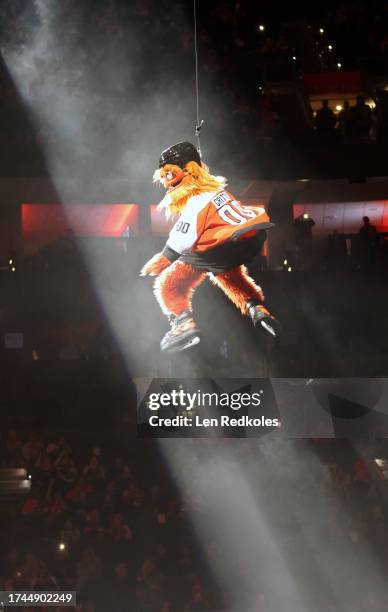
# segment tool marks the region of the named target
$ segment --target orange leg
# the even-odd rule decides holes
[[[253,280],[249,275],[245,266],[240,266],[230,271],[217,275],[209,274],[209,277],[213,284],[219,287],[244,315],[247,313],[246,307],[246,303],[251,300],[258,300],[260,303],[264,301],[264,295],[262,290]]]
[[[191,301],[194,291],[204,279],[206,275],[203,271],[197,270],[187,263],[176,261],[161,273],[157,278],[154,285],[154,292],[158,302],[163,312],[167,315],[171,314],[178,316],[187,310],[191,310]]]

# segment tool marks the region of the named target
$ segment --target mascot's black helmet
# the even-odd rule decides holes
[[[186,164],[190,161],[194,161],[201,165],[201,158],[195,146],[189,142],[179,142],[164,150],[161,154],[159,160],[159,168],[160,168],[167,164],[172,164],[180,167],[183,169]]]

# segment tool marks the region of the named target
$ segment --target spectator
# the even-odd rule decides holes
[[[122,491],[130,482],[138,489],[136,460],[124,449],[121,453],[115,446],[109,454],[104,450],[110,480],[116,487],[111,493],[111,508],[78,503],[72,498],[67,499],[66,514],[39,509],[39,515],[18,513],[17,519],[18,531],[14,530],[6,558],[4,585],[14,589],[46,589],[77,590],[79,612],[107,612],[125,612],[135,610],[140,612],[224,609],[221,596],[213,586],[190,538],[190,515],[174,510],[173,506],[180,507],[183,498],[179,495],[172,499],[166,490],[167,482],[159,481],[155,465],[151,464],[152,476],[143,490],[144,504],[139,512],[128,509],[118,512]],[[386,536],[386,514],[384,510],[386,477],[383,470],[376,471],[376,463],[355,455],[349,462],[341,449],[324,454],[325,443],[320,439],[323,469],[314,473],[314,492],[320,492],[328,502],[327,514],[322,515],[324,533],[330,534],[344,532],[352,545],[357,546],[366,538],[382,546]],[[206,558],[211,566],[223,567],[225,572],[231,572],[241,583],[248,584],[259,609],[271,609],[271,596],[253,573],[249,558],[229,559],[223,547],[224,538],[216,530],[207,545]],[[60,446],[76,458],[85,445],[49,443],[39,440],[53,458]],[[277,525],[278,538],[285,538],[288,546],[297,545],[299,537],[286,521],[284,525]],[[200,492],[197,483],[193,483],[196,495],[189,503],[200,509],[206,521],[205,491]],[[256,466],[256,456],[239,447],[237,456]],[[162,514],[169,519],[173,517],[174,530],[168,531],[156,519]],[[297,497],[302,503],[309,490],[304,480]],[[39,490],[32,492],[36,499],[50,497],[51,493]],[[198,462],[206,451],[206,444],[198,441]],[[98,478],[93,484],[103,492],[106,480]],[[103,454],[100,448],[93,448],[92,459]],[[23,442],[25,437],[14,431],[11,437]],[[338,511],[337,498],[350,515]],[[65,550],[59,550],[58,542],[65,543]],[[194,479],[201,472],[196,468]],[[75,461],[77,469],[82,458]],[[15,548],[13,541],[16,537],[18,544]],[[7,454],[12,458],[12,447]],[[309,537],[313,536],[311,523]]]
[[[97,488],[105,479],[105,474],[103,468],[99,464],[98,454],[93,454],[88,465],[85,468],[83,472],[83,480],[84,484],[89,485],[94,488]]]
[[[360,234],[361,239],[371,244],[375,244],[377,235],[377,230],[375,226],[370,223],[370,220],[368,216],[364,216],[363,219],[363,224],[361,227],[359,232]]]
[[[329,101],[326,99],[322,101],[322,108],[318,110],[315,119],[315,124],[317,131],[321,137],[323,137],[326,141],[330,141],[334,137],[335,133],[335,128],[337,121],[335,114],[329,107]]]
[[[304,213],[294,220],[295,237],[295,241],[297,249],[297,259],[299,268],[304,268],[311,266],[312,248],[312,229],[315,224],[314,220],[306,213]]]
[[[359,95],[357,99],[356,105],[351,108],[351,125],[352,127],[351,131],[356,139],[366,139],[369,137],[372,126],[372,113],[371,109],[365,102],[363,96]]]
[[[111,612],[132,612],[136,607],[137,603],[135,597],[135,592],[130,576],[128,566],[126,563],[120,562],[114,567],[114,574],[110,590],[112,596],[110,601],[108,603]]]
[[[97,555],[93,548],[87,548],[82,551],[81,556],[76,568],[76,582],[77,588],[81,593],[90,590],[97,585],[101,577],[103,568],[101,560]]]
[[[344,139],[348,139],[351,135],[352,131],[352,114],[350,109],[350,105],[348,100],[343,101],[343,109],[339,112],[338,117],[338,128],[341,134]]]
[[[370,223],[370,220],[368,216],[363,216],[363,224],[359,231],[360,253],[360,261],[361,267],[371,268],[375,264],[376,256],[376,252],[378,244],[378,235],[376,227]]]

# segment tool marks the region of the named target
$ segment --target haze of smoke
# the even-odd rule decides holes
[[[93,17],[92,8],[86,1],[78,13],[67,15],[60,3],[50,3],[46,0],[35,0],[33,19],[31,11],[20,14],[16,20],[17,43],[9,36],[3,50],[7,64],[24,98],[33,110],[37,127],[43,131],[46,153],[53,176],[113,177],[122,176],[138,184],[142,182],[149,184],[160,150],[177,140],[192,138],[194,125],[194,102],[193,76],[184,72],[178,58],[168,66],[155,59],[155,48],[152,40],[144,40],[143,32],[131,25],[122,33],[110,35],[100,29],[89,18]]]

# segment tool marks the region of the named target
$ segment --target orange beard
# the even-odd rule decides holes
[[[226,186],[226,180],[222,177],[218,177],[211,175],[206,165],[202,161],[201,166],[192,160],[186,164],[184,169],[172,164],[167,164],[154,172],[154,182],[160,182],[167,190],[167,204],[163,203],[161,208],[165,208],[167,216],[173,216],[181,213],[190,197],[206,192],[216,191]]]

